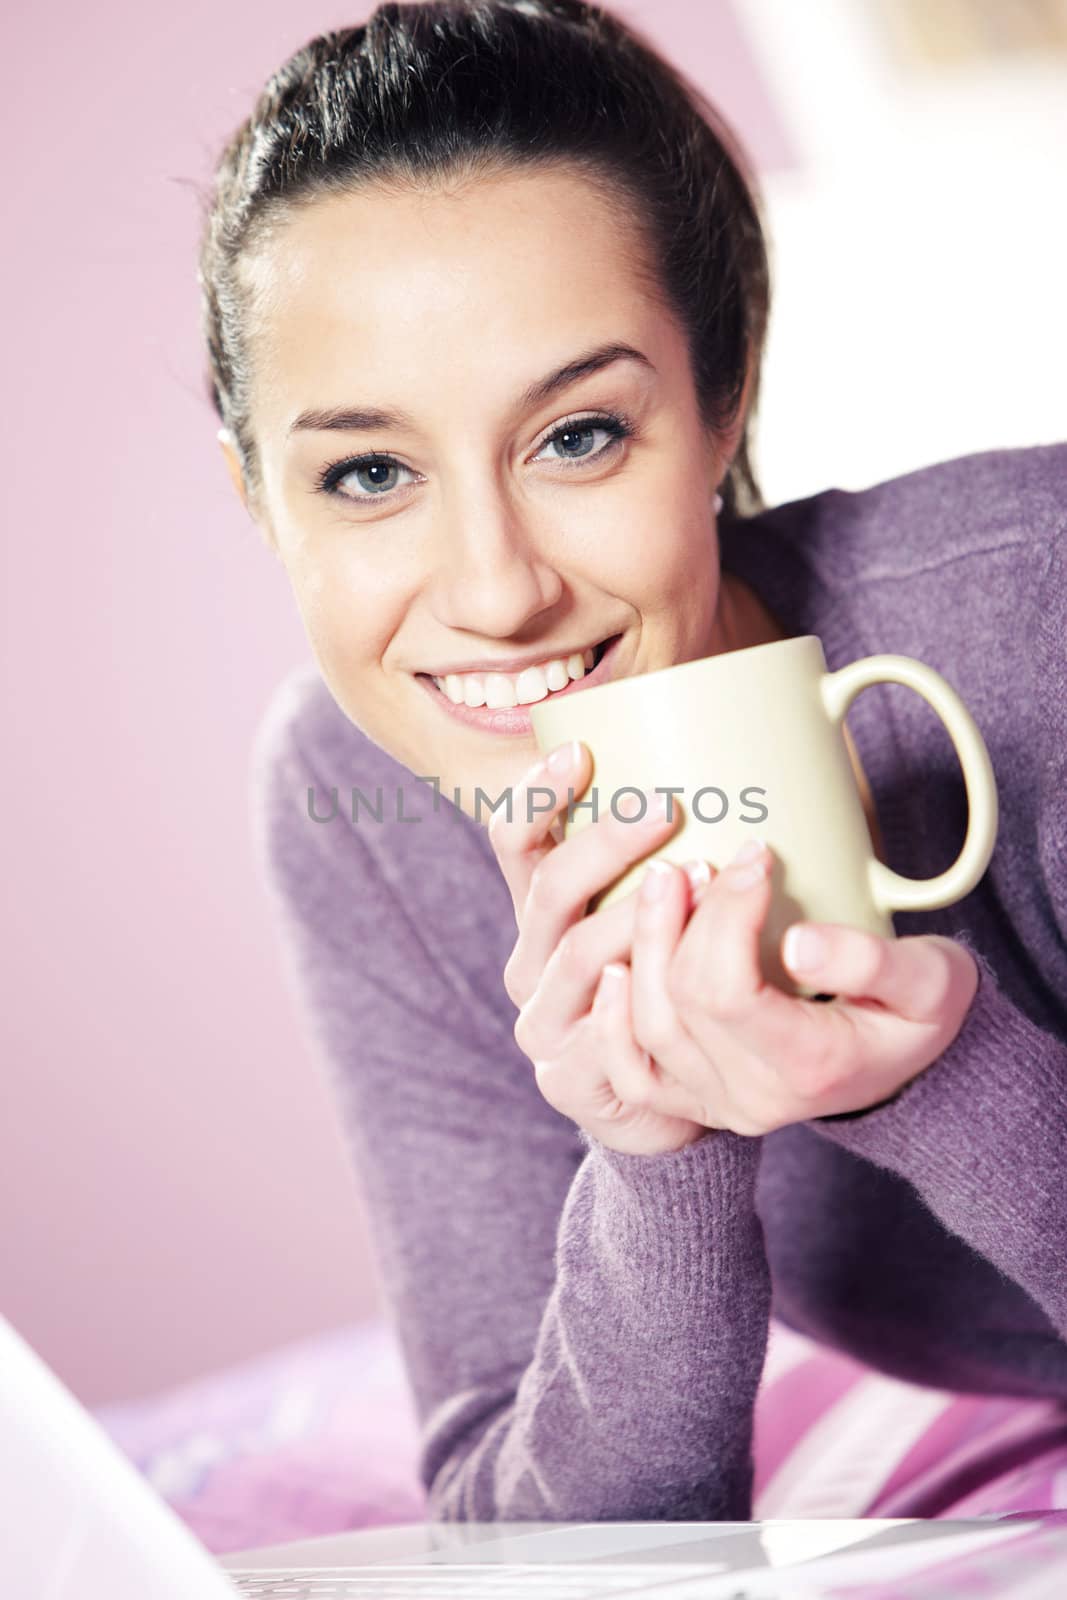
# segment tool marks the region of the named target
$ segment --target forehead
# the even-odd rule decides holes
[[[257,392],[276,424],[306,405],[353,399],[427,395],[447,371],[453,384],[483,385],[482,393],[515,393],[517,360],[525,379],[539,372],[556,349],[566,358],[600,332],[607,337],[650,341],[650,322],[661,313],[646,274],[645,247],[625,208],[581,176],[553,170],[488,177],[417,191],[370,187],[299,206],[247,262],[244,275],[252,303],[250,333]]]

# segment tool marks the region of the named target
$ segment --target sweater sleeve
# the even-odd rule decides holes
[[[547,1104],[504,1021],[494,1028],[433,962],[431,887],[407,882],[356,827],[311,827],[299,811],[314,773],[289,727],[258,765],[259,853],[278,921],[288,981],[310,1027],[368,1210],[382,1289],[405,1362],[420,1430],[419,1469],[433,1518],[444,1520],[746,1520],[751,1516],[753,1407],[767,1344],[771,1281],[754,1197],[762,1141],[716,1131],[677,1153],[647,1157],[610,1152]]]
[[[958,1035],[946,1051],[891,1099],[871,1109],[807,1123],[821,1136],[907,1179],[942,1223],[1027,1291],[1062,1337],[1067,1337],[1067,983],[1067,657],[1067,562],[1062,511],[1045,547],[1044,573],[1036,598],[1030,675],[1017,688],[1035,710],[1035,830],[1010,857],[1014,870],[1031,874],[1040,915],[1032,923],[1044,970],[1041,986],[1049,998],[1042,1024],[1011,998],[969,929],[953,935],[972,952],[979,969],[979,987]]]
[[[941,1222],[1027,1291],[1062,1336],[1067,1337],[1067,1191],[1063,1156],[1067,1145],[1067,1028],[1060,1037],[1042,1029],[1005,995],[988,961],[966,933],[955,936],[972,951],[979,968],[979,988],[959,1034],[949,1048],[890,1101],[850,1118],[814,1119],[808,1124],[824,1138],[908,1180]]]

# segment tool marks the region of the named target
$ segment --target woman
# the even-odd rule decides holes
[[[470,1519],[743,1519],[751,1516],[753,1408],[772,1310],[789,1324],[897,1376],[953,1389],[1024,1396],[1067,1396],[1067,1185],[1067,817],[1063,446],[967,457],[853,495],[832,491],[765,511],[747,450],[769,300],[764,242],[742,159],[714,112],[631,29],[578,0],[379,7],[366,25],[313,40],[274,76],[222,157],[204,233],[200,277],[220,439],[236,488],[288,573],[318,666],[283,686],[259,742],[258,837],[370,1209],[378,1258],[421,1419],[420,1469],[434,1517]],[[560,844],[553,819],[589,779],[588,759],[543,769],[522,703],[588,674],[590,683],[804,632],[821,636],[831,669],[876,650],[916,655],[947,675],[981,724],[1001,788],[1001,836],[985,880],[960,906],[896,918],[897,942],[827,927],[813,973],[830,1004],[794,999],[785,1037],[756,964],[767,872],[667,867],[660,889],[584,918],[589,898],[677,824],[601,821]],[[878,853],[912,877],[943,871],[963,840],[966,798],[948,739],[918,696],[879,685],[853,704],[853,757]],[[558,809],[527,822],[523,786],[551,775]],[[512,817],[485,808],[513,790]]]

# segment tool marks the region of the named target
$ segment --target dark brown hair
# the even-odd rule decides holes
[[[273,74],[218,160],[212,194],[205,196],[199,267],[203,331],[209,355],[208,388],[213,406],[235,442],[251,507],[262,482],[249,417],[248,299],[239,264],[294,207],[371,183],[407,185],[541,164],[579,171],[605,193],[646,245],[657,295],[673,311],[687,337],[695,389],[704,426],[719,435],[736,422],[751,364],[748,419],[722,489],[725,516],[749,515],[764,508],[750,454],[750,423],[755,413],[769,305],[769,270],[754,181],[730,127],[696,88],[637,31],[600,6],[577,0],[432,0],[418,4],[382,3],[364,24],[314,37]]]

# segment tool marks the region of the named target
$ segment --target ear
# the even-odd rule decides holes
[[[735,421],[728,433],[721,439],[720,448],[722,453],[719,470],[720,476],[715,486],[717,490],[728,472],[740,443],[748,414],[756,373],[756,360],[749,360],[745,381]]]
[[[264,537],[269,547],[275,555],[279,554],[272,527],[265,520],[261,521],[249,503],[247,491],[240,460],[232,433],[227,428],[223,427],[217,431],[217,437],[231,480],[244,508],[254,522],[259,523]]]
[[[248,511],[247,495],[240,461],[232,435],[227,428],[223,427],[218,430],[217,436],[231,480],[246,511]]]

